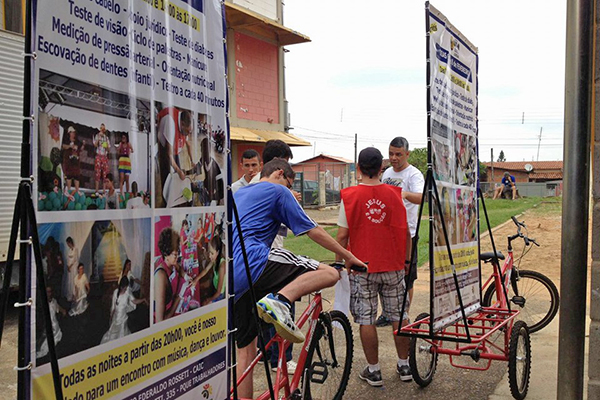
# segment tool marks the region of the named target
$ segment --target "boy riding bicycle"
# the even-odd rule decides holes
[[[297,256],[285,249],[269,250],[282,222],[297,235],[306,234],[315,242],[346,260],[346,265],[367,266],[351,253],[338,244],[333,238],[306,215],[289,189],[292,185],[295,173],[286,160],[274,159],[264,165],[259,183],[242,188],[235,194],[252,280],[258,303],[259,314],[264,321],[274,324],[277,331],[283,338],[293,342],[302,342],[304,337],[291,318],[290,310],[291,304],[302,296],[334,285],[339,280],[339,274],[334,268],[305,257]],[[236,224],[234,224],[233,235],[235,303],[235,322],[237,330],[238,352],[238,366],[241,371],[245,371],[256,355],[256,341],[258,330],[253,318],[252,309],[255,305],[250,301],[249,287]],[[252,372],[238,388],[238,393],[241,398],[251,398],[253,394]]]

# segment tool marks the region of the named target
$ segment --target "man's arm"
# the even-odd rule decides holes
[[[336,238],[336,240],[340,245],[341,246],[346,249],[348,244],[349,234],[349,229],[344,227],[339,226]],[[336,261],[341,261],[343,257],[336,255]]]
[[[405,191],[403,189],[402,193],[402,197],[408,201],[414,204],[421,204],[422,202],[422,197],[423,199],[422,193],[418,193]]]
[[[420,171],[416,171],[409,177],[408,186],[411,190],[402,190],[402,197],[411,203],[416,204],[421,204],[423,198],[424,178]]]

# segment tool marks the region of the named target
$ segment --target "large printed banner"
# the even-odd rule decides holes
[[[225,194],[227,170],[225,51],[223,6],[219,0],[33,0],[33,48],[36,53],[32,94],[37,128],[32,141],[40,240],[43,253],[43,267],[47,282],[53,330],[65,399],[87,400],[113,398],[143,400],[184,398],[227,399],[227,219]],[[31,337],[32,378],[31,398],[47,398],[53,396],[47,340],[43,327],[40,299],[36,299]]]
[[[480,279],[478,255],[478,198],[477,194],[478,174],[477,117],[478,60],[477,49],[438,11],[428,3],[427,14],[428,27],[429,93],[429,133],[432,151],[430,155],[433,166],[433,175],[440,199],[442,216],[435,206],[430,207],[434,220],[433,228],[434,250],[431,264],[433,288],[432,296],[433,328],[439,330],[462,317],[459,300],[442,225],[443,218],[458,280],[464,308],[467,315],[480,306]]]

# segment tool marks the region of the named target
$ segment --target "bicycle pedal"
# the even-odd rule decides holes
[[[323,384],[328,376],[328,370],[326,364],[321,362],[313,362],[311,367],[310,376],[310,381],[314,383]]]
[[[526,301],[525,297],[521,296],[513,296],[513,297],[511,300],[513,303],[521,307],[524,307],[526,302]]]

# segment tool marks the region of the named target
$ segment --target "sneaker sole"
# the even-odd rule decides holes
[[[364,377],[360,374],[359,373],[359,378],[364,381],[365,381],[371,386],[375,387],[379,387],[383,386],[383,381],[372,381],[369,379],[365,377]]]
[[[412,376],[405,376],[401,375],[399,371],[397,369],[396,371],[399,376],[401,381],[405,382],[409,382],[413,380]]]
[[[258,303],[258,316],[265,322],[273,325],[277,333],[283,338],[293,343],[302,343],[305,339],[303,334],[301,337],[297,336],[292,332],[288,330],[285,326],[281,325],[279,321],[272,315],[272,311],[268,310],[264,304]]]

